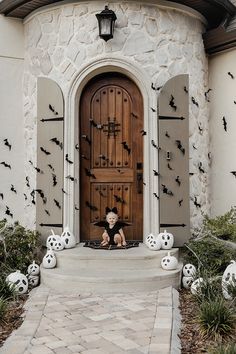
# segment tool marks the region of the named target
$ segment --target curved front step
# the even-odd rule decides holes
[[[178,259],[178,248],[174,248],[170,250],[150,251],[144,244],[140,244],[139,247],[121,250],[111,250],[113,251],[92,249],[87,247],[83,247],[83,244],[79,244],[74,248],[56,252],[57,262],[57,267],[62,268],[60,269],[73,271],[76,269],[99,269],[103,270],[119,268],[120,269],[148,269],[159,268],[163,257],[167,255],[168,251]]]
[[[70,271],[66,271],[59,268],[49,269],[41,268],[41,277],[42,283],[49,287],[60,291],[77,292],[85,292],[112,293],[119,292],[152,291],[161,289],[170,286],[178,289],[180,285],[182,266],[179,262],[178,269],[171,271],[166,271],[160,268],[149,270],[117,270],[117,269],[106,271],[97,269],[92,271],[83,269],[81,274],[79,269],[75,269],[73,275]]]

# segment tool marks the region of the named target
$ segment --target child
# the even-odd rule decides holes
[[[121,227],[125,224],[123,223],[118,221],[117,208],[115,207],[111,209],[107,207],[106,210],[106,222],[104,222],[105,231],[102,235],[103,240],[101,243],[102,246],[111,245],[117,245],[117,247],[126,246],[126,242],[124,233]]]

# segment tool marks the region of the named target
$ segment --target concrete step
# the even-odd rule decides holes
[[[79,244],[74,248],[56,252],[57,262],[57,267],[67,270],[75,271],[74,269],[92,269],[96,268],[101,269],[114,269],[114,267],[127,270],[132,269],[152,269],[160,266],[161,260],[168,252],[167,250],[152,251],[147,248],[144,244],[140,244],[139,247],[121,250],[111,250],[113,251],[99,249],[97,250],[86,247],[83,247],[83,244]],[[177,247],[170,250],[172,255],[174,255],[178,260],[178,255],[179,251]]]
[[[161,259],[166,255],[168,251],[162,250],[154,252],[149,250],[146,246],[142,244],[138,247],[125,250],[114,250],[110,251],[104,250],[96,250],[83,247],[83,244],[79,244],[76,248],[61,251],[56,253],[57,259],[57,267],[53,269],[45,269],[41,266],[41,282],[47,286],[59,291],[74,292],[91,292],[106,293],[144,291],[151,291],[161,289],[172,285],[176,290],[180,286],[182,263],[179,263],[178,269],[171,271],[166,271],[161,268],[160,263]],[[178,257],[178,249],[172,249],[170,253]]]

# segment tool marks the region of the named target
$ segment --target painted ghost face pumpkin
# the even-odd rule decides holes
[[[39,276],[35,275],[30,275],[28,278],[28,282],[30,286],[35,287],[39,284]]]
[[[66,226],[61,236],[62,241],[63,240],[65,248],[67,249],[75,247],[76,243],[76,240],[74,234],[70,231],[71,230],[67,227]]]
[[[18,270],[17,271],[10,274],[8,276],[6,279],[6,280],[9,284],[15,288],[16,292],[20,293],[18,294],[23,294],[27,292],[28,288],[28,281],[27,277]]]
[[[39,275],[40,271],[40,269],[39,265],[35,263],[35,261],[33,261],[33,263],[28,266],[28,274],[31,275],[35,275],[33,276],[38,275]]]
[[[194,265],[190,264],[186,264],[185,266],[184,264],[183,271],[183,275],[187,277],[194,277],[196,273],[196,267]]]
[[[44,268],[49,268],[47,269],[54,268],[56,265],[56,257],[52,249],[49,249],[43,258],[43,262],[42,263]]]
[[[150,234],[146,237],[145,242],[146,246],[151,250],[155,251],[160,249],[161,247],[161,243],[158,237],[152,234]]]
[[[54,243],[53,249],[56,251],[60,251],[64,249],[64,243],[62,239],[58,240]]]
[[[178,265],[178,259],[177,261],[176,257],[170,255],[170,252],[168,252],[168,255],[163,258],[162,257],[161,264],[162,268],[166,270],[172,270],[177,269]]]
[[[167,250],[172,248],[174,243],[174,238],[172,234],[167,232],[165,229],[164,233],[160,233],[158,236],[159,239],[160,237],[161,243],[161,248]]]
[[[192,283],[193,283],[194,279],[194,278],[190,276],[191,277],[185,276],[183,276],[182,280],[182,284],[185,289],[189,289],[190,288]]]
[[[232,260],[225,270],[222,277],[222,290],[224,298],[228,300],[232,300],[233,298],[232,294],[232,290],[236,289],[236,262]]]

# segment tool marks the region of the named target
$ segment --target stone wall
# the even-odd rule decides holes
[[[209,163],[208,156],[208,104],[203,93],[208,90],[208,64],[205,54],[202,39],[202,33],[204,26],[199,16],[176,9],[168,7],[162,6],[130,2],[111,3],[109,7],[116,13],[117,17],[114,36],[112,40],[105,42],[98,37],[98,27],[95,15],[104,8],[104,2],[69,3],[50,7],[29,17],[25,22],[25,57],[24,100],[26,160],[25,174],[30,176],[30,180],[35,181],[35,171],[27,161],[31,160],[36,165],[36,81],[38,76],[48,77],[56,81],[62,89],[64,96],[68,96],[70,88],[77,76],[88,63],[96,59],[114,57],[133,62],[135,66],[140,68],[140,72],[145,73],[145,79],[150,82],[150,89],[149,94],[152,102],[157,102],[158,92],[151,91],[151,83],[157,86],[161,86],[170,78],[179,74],[189,74],[190,87],[190,172],[195,173],[190,178],[190,196],[197,196],[197,200],[202,206],[201,210],[206,213],[209,209],[208,186],[208,167]],[[192,228],[197,226],[201,219],[201,212],[190,200]],[[27,219],[27,224],[32,227],[34,222],[35,212],[33,205],[25,205],[25,212]],[[200,161],[205,173],[199,171]],[[198,105],[191,102],[193,97]],[[146,119],[154,119],[151,115]]]

